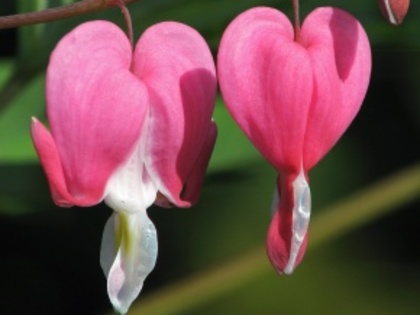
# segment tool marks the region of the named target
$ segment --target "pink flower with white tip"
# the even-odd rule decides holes
[[[247,136],[278,172],[277,191],[274,202],[274,213],[268,233],[267,250],[271,262],[279,272],[290,274],[301,261],[307,245],[307,232],[311,209],[311,199],[308,181],[308,173],[340,138],[358,112],[364,98],[370,78],[371,64],[371,53],[368,39],[362,27],[354,17],[339,9],[328,7],[319,8],[309,14],[302,26],[293,26],[284,14],[272,8],[261,7],[251,9],[241,14],[229,25],[222,38],[218,54],[218,78],[224,100],[231,114]]]
[[[154,25],[145,31],[133,49],[127,36],[114,24],[104,21],[95,21],[82,24],[65,36],[54,49],[48,66],[46,84],[47,114],[51,130],[51,134],[37,119],[33,119],[31,131],[34,144],[48,179],[53,199],[58,206],[91,206],[104,201],[115,210],[105,227],[101,250],[101,264],[107,278],[108,294],[115,309],[121,313],[126,313],[130,305],[140,292],[145,279],[154,267],[157,255],[157,238],[155,228],[147,215],[146,209],[155,202],[168,206],[188,207],[198,199],[204,174],[213,148],[217,130],[211,119],[216,91],[215,67],[209,48],[201,36],[192,28],[176,22],[165,22]]]
[[[398,25],[402,23],[407,13],[409,8],[410,2],[409,0],[378,0],[379,6],[382,13],[385,18],[390,24],[394,25]]]

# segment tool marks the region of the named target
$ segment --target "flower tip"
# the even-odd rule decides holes
[[[294,270],[299,264],[304,254],[305,248],[300,248],[298,257],[292,257],[291,252],[290,246],[291,240],[282,236],[278,229],[279,223],[279,219],[278,212],[276,212],[271,223],[269,228],[266,247],[267,249],[267,255],[272,265],[276,271],[279,276],[284,274],[288,275],[292,274]],[[306,247],[306,244],[303,244],[303,247]]]
[[[31,124],[30,129],[32,134],[34,135],[37,131],[36,129],[40,128],[40,124],[41,125],[43,124],[34,116],[32,116],[31,119]]]
[[[113,305],[113,309],[115,313],[122,315],[124,315],[128,312],[128,308],[124,308],[119,305]]]
[[[110,217],[106,223],[102,240],[100,259],[101,266],[107,279],[107,287],[109,299],[115,311],[120,314],[126,314],[131,305],[141,292],[145,279],[153,269],[156,263],[158,247],[156,230],[152,222],[148,217],[145,210],[136,213],[129,214],[121,212],[116,212]]]
[[[300,263],[303,257],[301,257],[291,265],[290,261],[288,252],[277,249],[279,248],[274,248],[275,245],[269,245],[270,242],[268,242],[267,247],[267,254],[272,265],[279,276],[287,275],[291,275]],[[303,252],[302,255],[303,256]]]
[[[291,275],[300,263],[303,257],[304,253],[306,249],[306,240],[304,246],[300,250],[299,256],[296,258],[291,258],[289,252],[285,249],[282,250],[279,244],[275,244],[269,240],[267,243],[267,254],[272,265],[279,276],[286,275]]]
[[[379,0],[379,6],[382,13],[385,18],[390,24],[395,25],[399,25],[402,23],[405,16],[407,14],[410,2],[409,0]]]
[[[267,242],[267,253],[271,262],[278,273],[290,275],[299,264],[303,258],[307,245],[307,232],[310,218],[311,206],[311,198],[309,185],[303,168],[298,175],[288,179],[279,177],[278,187],[279,191],[275,194],[273,205],[275,208],[274,214],[269,228]],[[279,201],[278,195],[282,196]]]

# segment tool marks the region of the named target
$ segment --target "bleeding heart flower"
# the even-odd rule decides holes
[[[216,80],[214,63],[207,44],[196,31],[185,25],[173,22],[166,22],[155,25],[146,30],[137,43],[134,52],[126,35],[114,24],[103,21],[95,21],[80,25],[63,38],[52,53],[48,68],[46,85],[47,113],[51,128],[51,133],[34,117],[31,130],[34,144],[49,181],[52,196],[56,204],[62,206],[92,206],[104,200],[115,211],[105,226],[101,251],[101,264],[108,281],[108,294],[117,312],[125,313],[142,288],[144,280],[154,267],[157,255],[157,239],[154,225],[147,216],[146,210],[154,201],[167,206],[173,204],[182,207],[188,207],[198,199],[204,174],[213,148],[217,130],[211,119],[216,91]]]
[[[267,249],[271,261],[279,272],[291,273],[300,262],[306,249],[308,226],[311,208],[310,192],[308,182],[308,172],[331,148],[345,131],[359,110],[367,89],[371,68],[371,53],[367,36],[358,21],[342,10],[328,7],[315,9],[306,19],[297,35],[286,16],[275,9],[261,7],[251,9],[241,14],[229,25],[222,38],[218,55],[218,76],[223,97],[231,114],[247,136],[279,173],[277,184],[278,194],[274,201],[275,212],[268,232]]]
[[[379,0],[379,6],[382,13],[388,22],[394,25],[398,25],[402,23],[405,16],[406,15],[409,8],[410,1],[408,0]]]

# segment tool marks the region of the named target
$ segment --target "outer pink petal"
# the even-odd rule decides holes
[[[31,134],[35,148],[41,161],[50,184],[51,194],[54,201],[57,205],[64,206],[71,206],[74,204],[73,197],[68,193],[64,177],[61,161],[54,141],[51,135],[43,125],[35,118],[33,118],[31,128]],[[95,203],[97,200],[87,201],[88,202]]]
[[[102,199],[107,180],[116,167],[126,159],[138,139],[147,107],[147,90],[130,71],[132,53],[130,44],[124,33],[114,24],[103,21],[96,21],[82,24],[67,35],[60,41],[51,56],[47,74],[47,112],[54,140],[62,167],[66,187],[76,205],[89,205]],[[52,168],[47,164],[56,162],[56,158],[50,160],[45,156],[40,156],[45,168],[59,172],[58,166]],[[51,141],[44,144],[37,140],[37,147],[52,146]],[[51,187],[55,191],[62,191],[60,187]],[[52,186],[56,186],[56,181],[49,181]],[[41,149],[40,154],[46,151]]]
[[[338,140],[347,128],[359,110],[367,90],[371,69],[371,54],[369,42],[366,34],[357,20],[343,10],[332,8],[319,8],[311,13],[305,20],[301,30],[302,41],[310,56],[314,75],[314,92],[306,129],[304,153],[304,168],[307,170],[313,167],[331,148]]]
[[[388,22],[394,25],[398,25],[402,23],[404,18],[407,13],[410,4],[410,0],[379,0],[379,6],[382,13]]]
[[[146,166],[159,191],[168,198],[170,202],[180,206],[190,206],[190,201],[182,200],[181,194],[185,183],[190,177],[199,158],[207,139],[211,125],[211,116],[213,111],[216,91],[216,80],[214,63],[209,49],[203,38],[193,29],[185,25],[174,22],[164,22],[153,26],[146,30],[137,43],[134,56],[134,73],[144,82],[148,89],[150,98],[150,122],[148,138],[146,146]]]
[[[199,156],[195,162],[191,171],[188,178],[187,178],[180,196],[183,201],[188,201],[191,205],[198,202],[202,187],[205,174],[211,155],[213,151],[217,135],[217,128],[215,123],[213,122],[210,126],[208,134],[205,139],[207,139],[203,146],[200,152]],[[154,203],[162,207],[172,207],[171,201],[162,195],[158,195],[158,197]]]
[[[244,132],[270,163],[278,169],[292,169],[297,173],[301,168],[303,144],[308,112],[312,95],[312,70],[308,54],[302,46],[294,42],[294,34],[291,24],[284,14],[274,9],[268,8],[253,8],[239,15],[229,26],[223,35],[218,54],[218,76],[223,97],[230,112]]]
[[[202,187],[204,178],[216,140],[217,134],[217,129],[216,124],[212,122],[208,131],[208,133],[205,137],[205,142],[201,149],[193,167],[187,179],[185,184],[181,195],[181,199],[190,202],[192,205],[198,202]]]

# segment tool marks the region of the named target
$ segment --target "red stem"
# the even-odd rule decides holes
[[[120,9],[124,17],[124,19],[126,23],[127,32],[127,36],[129,39],[133,50],[134,48],[134,44],[133,33],[132,22],[130,13],[123,0],[116,0],[116,4]]]
[[[99,11],[103,10],[116,5],[116,0],[83,0],[72,4],[68,5],[36,12],[32,12],[1,17],[0,18],[0,29],[10,28],[27,25],[41,23],[49,22],[66,18]],[[137,0],[117,0],[123,4],[128,4]]]
[[[295,38],[296,43],[297,42],[300,42],[300,26],[299,7],[299,0],[292,0],[293,5],[294,19]]]

